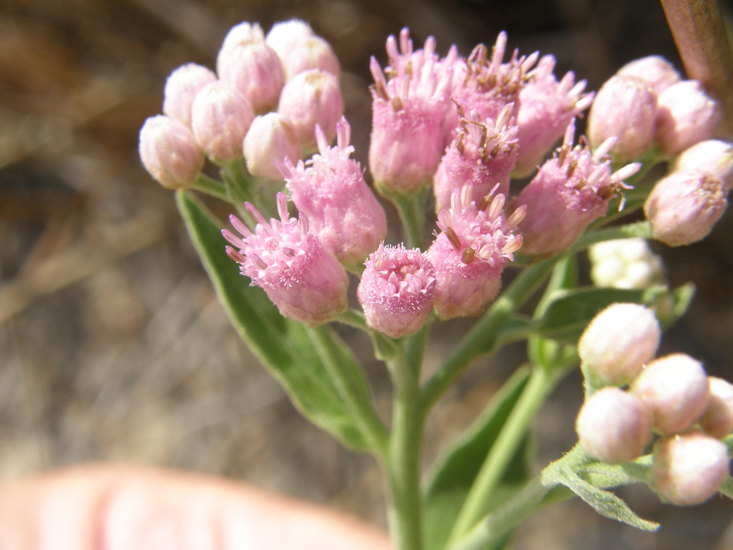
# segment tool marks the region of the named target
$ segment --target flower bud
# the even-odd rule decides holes
[[[275,23],[267,34],[265,39],[267,43],[278,55],[282,59],[288,55],[293,50],[297,48],[304,43],[311,37],[316,36],[310,25],[306,21],[294,18],[289,20]]]
[[[644,289],[657,284],[664,284],[665,280],[661,258],[652,252],[644,238],[630,238],[601,242],[593,245],[589,248],[588,253],[591,263],[591,278],[596,286],[626,289]]]
[[[720,140],[713,139],[702,141],[683,151],[676,159],[673,165],[673,171],[699,171],[707,173],[721,180],[727,193],[733,186],[733,144]]]
[[[261,287],[284,316],[311,325],[317,325],[331,320],[346,309],[348,278],[344,268],[323,246],[316,236],[308,232],[306,221],[289,217],[286,199],[284,193],[278,193],[277,204],[280,220],[270,219],[269,223],[253,205],[246,202],[245,206],[258,224],[252,232],[243,222],[234,216],[230,216],[230,221],[241,237],[228,230],[222,230],[223,237],[236,248],[227,247],[227,255],[240,264],[241,273],[250,278],[252,284]]]
[[[227,49],[220,50],[217,60],[217,71],[221,80],[229,84],[247,98],[255,113],[265,113],[276,106],[284,83],[284,74],[281,62],[276,53],[263,41],[237,42]]]
[[[354,149],[349,144],[351,128],[344,117],[337,125],[337,145],[330,148],[319,126],[317,133],[320,154],[313,155],[311,159],[296,166],[286,161],[283,173],[293,201],[299,211],[307,216],[310,230],[316,234],[327,249],[347,268],[357,270],[368,255],[376,249],[387,233],[387,223],[384,211],[364,179],[364,170],[358,162],[350,158]]]
[[[708,96],[700,82],[693,80],[679,82],[668,87],[658,96],[658,108],[656,126],[656,139],[663,152],[669,155],[674,155],[699,142],[711,138],[722,115],[719,103]]]
[[[204,163],[204,156],[197,144],[191,131],[184,123],[164,115],[157,115],[146,120],[140,131],[139,140],[139,155],[146,170],[165,188],[174,189],[189,187],[194,183]]]
[[[655,94],[658,94],[671,85],[680,81],[680,75],[674,68],[671,63],[662,57],[654,55],[631,61],[619,69],[616,74],[622,76],[634,77],[644,81],[652,87]]]
[[[266,114],[255,117],[244,139],[243,150],[247,168],[252,175],[276,180],[282,178],[281,167],[285,161],[296,162],[300,157],[300,143],[294,130],[277,112],[271,112]]]
[[[662,499],[678,506],[684,506],[700,504],[714,495],[728,476],[729,463],[728,450],[725,444],[700,432],[693,432],[685,434],[673,436],[662,439],[655,446],[651,471],[652,487]]]
[[[362,306],[367,323],[370,327],[394,338],[399,338],[418,331],[424,324],[433,307],[435,280],[433,266],[419,249],[406,249],[401,245],[395,247],[382,245],[367,259],[357,293],[358,299]]]
[[[307,70],[316,69],[326,72],[338,77],[340,72],[339,62],[329,43],[324,39],[318,36],[311,36],[305,42],[290,50],[285,54],[279,54],[281,58],[285,72],[286,80],[289,80],[298,74]]]
[[[315,129],[316,125],[320,126],[329,142],[333,140],[336,134],[336,125],[343,115],[344,105],[337,78],[332,74],[316,69],[312,69],[298,74],[286,83],[282,91],[277,109],[283,119],[291,125],[299,139],[303,150],[310,151],[316,147]]]
[[[644,214],[651,224],[653,237],[670,246],[679,246],[691,244],[700,241],[708,235],[727,207],[727,201],[722,181],[714,176],[698,171],[674,172],[657,182],[644,204]]]
[[[587,454],[600,461],[611,464],[634,460],[641,455],[652,437],[650,414],[643,402],[635,396],[616,387],[607,387],[593,393],[582,406],[576,421],[576,430],[580,443]]]
[[[179,67],[172,72],[166,81],[164,92],[163,113],[171,118],[179,120],[189,127],[191,123],[191,109],[194,100],[199,91],[207,85],[217,80],[216,76],[209,68],[193,63],[189,63]]]
[[[202,89],[196,97],[192,107],[192,130],[197,142],[212,161],[218,164],[223,164],[232,162],[242,157],[242,144],[246,133],[254,117],[252,109],[247,99],[230,86],[222,82],[214,82]]]
[[[699,419],[707,407],[709,399],[709,384],[704,369],[700,362],[684,354],[673,354],[656,359],[648,364],[631,385],[631,391],[645,402],[652,413],[654,427],[666,436],[683,432]]]
[[[716,438],[722,438],[733,432],[733,385],[727,381],[716,377],[708,377],[710,396],[707,408],[699,421],[701,428],[709,435]]]
[[[590,111],[588,122],[588,138],[595,149],[610,137],[617,137],[617,141],[611,150],[611,155],[617,160],[623,162],[638,158],[644,154],[652,144],[654,137],[657,106],[656,96],[648,84],[634,77],[615,75],[605,82],[597,94]]]
[[[584,373],[593,387],[608,385],[621,386],[628,384],[639,374],[643,365],[654,357],[661,337],[661,330],[655,315],[650,309],[636,303],[616,303],[607,307],[595,316],[583,333],[578,343],[578,352],[583,364]]]
[[[240,44],[254,42],[263,42],[265,37],[261,26],[257,23],[242,22],[232,27],[228,32],[223,41],[219,54],[222,55],[221,52],[230,50]]]

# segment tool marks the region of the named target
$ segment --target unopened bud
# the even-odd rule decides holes
[[[628,76],[637,78],[642,80],[649,84],[657,95],[670,86],[680,81],[680,75],[674,68],[671,63],[662,57],[654,55],[631,61],[619,69],[616,74],[623,76]]]
[[[705,371],[700,362],[684,354],[673,354],[656,359],[648,364],[631,385],[631,391],[645,402],[652,413],[654,427],[664,434],[669,435],[683,432],[699,419],[707,407],[709,399],[709,385]]]
[[[616,387],[606,387],[592,394],[583,405],[576,420],[576,430],[581,445],[588,455],[603,462],[612,464],[634,460],[640,456],[652,437],[650,414],[643,402],[635,396]]]
[[[644,213],[651,224],[653,237],[670,246],[680,246],[695,243],[706,237],[723,214],[727,206],[727,201],[722,181],[714,176],[700,171],[672,172],[657,183],[645,202]]]
[[[729,460],[727,446],[720,441],[700,432],[693,432],[685,434],[669,437],[659,441],[655,446],[651,473],[653,488],[663,500],[679,506],[684,506],[700,504],[714,495],[728,476]]]
[[[209,84],[217,80],[216,76],[209,68],[193,63],[188,63],[177,68],[171,73],[166,82],[164,91],[163,114],[178,120],[189,126],[191,122],[191,111],[193,102],[199,91]]]
[[[333,140],[336,134],[336,125],[343,115],[344,104],[337,78],[332,74],[316,69],[300,73],[287,82],[282,91],[277,109],[283,119],[293,127],[304,150],[313,150],[316,146],[315,127],[320,126],[329,142]]]
[[[216,82],[208,85],[199,92],[193,104],[192,111],[192,129],[197,142],[213,162],[220,164],[232,162],[242,157],[242,145],[244,137],[254,117],[252,109],[247,99],[229,85],[221,82]]]
[[[222,51],[229,50],[240,44],[254,42],[263,42],[265,37],[261,26],[257,23],[242,22],[234,26],[230,29],[225,37],[222,45],[220,49],[220,56]]]
[[[272,112],[256,117],[253,121],[244,139],[243,147],[244,155],[248,171],[253,175],[270,179],[282,179],[280,168],[286,159],[294,163],[300,158],[300,144],[293,128],[276,112]]]
[[[589,248],[588,253],[591,263],[591,278],[596,286],[627,289],[644,289],[654,285],[664,283],[663,265],[660,257],[653,253],[647,243],[646,239],[640,238],[632,238],[607,241],[595,244]]]
[[[642,156],[653,143],[657,106],[656,96],[648,84],[634,77],[615,75],[605,82],[597,94],[590,111],[588,122],[588,138],[595,149],[610,137],[618,138],[610,153],[619,161],[628,161]]]
[[[673,166],[673,171],[701,171],[716,177],[722,181],[727,192],[733,187],[733,144],[720,140],[713,139],[702,141],[683,151],[676,159]]]
[[[595,316],[583,333],[578,343],[578,351],[583,364],[584,373],[593,387],[609,385],[620,386],[628,384],[639,374],[643,365],[654,357],[661,335],[659,324],[653,312],[644,306],[632,303],[616,303],[607,307]]]
[[[146,170],[165,188],[174,189],[189,187],[194,183],[204,163],[204,156],[197,144],[191,131],[184,123],[164,115],[157,115],[146,120],[140,131],[139,140],[139,155]]]
[[[217,71],[221,80],[231,85],[249,100],[255,113],[265,113],[277,105],[279,95],[284,83],[284,74],[281,62],[275,51],[263,41],[238,42],[229,48],[220,50],[217,60]]]
[[[266,41],[269,46],[273,48],[281,59],[304,42],[315,35],[314,31],[308,23],[302,20],[296,18],[275,23],[267,34]]]
[[[705,432],[713,437],[720,438],[724,437],[733,432],[733,385],[723,379],[716,377],[708,377],[710,394],[709,402],[705,412],[699,421],[700,426]]]
[[[711,138],[722,115],[719,103],[711,98],[704,90],[701,83],[695,80],[688,80],[679,82],[668,87],[658,96],[658,106],[656,128],[656,139],[662,150],[669,155],[674,155],[701,141]]]

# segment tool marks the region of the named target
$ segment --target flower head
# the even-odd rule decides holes
[[[506,196],[509,192],[509,176],[515,164],[518,153],[517,140],[517,129],[512,113],[514,105],[510,104],[503,108],[496,120],[488,119],[481,121],[462,117],[451,143],[442,157],[434,178],[434,191],[436,199],[436,212],[451,206],[451,197],[455,191],[465,187],[469,188],[471,200],[479,201],[498,185],[498,192]]]
[[[554,157],[543,164],[536,175],[515,200],[516,206],[525,205],[528,213],[519,227],[524,237],[523,251],[528,254],[546,257],[561,252],[574,243],[590,223],[605,214],[609,200],[622,185],[622,180],[638,171],[641,166],[637,163],[629,164],[613,173],[607,155],[614,142],[613,138],[608,140],[593,152],[585,145],[574,145],[574,122],[567,127],[563,143]]]
[[[441,64],[437,63],[426,42],[426,49],[413,53],[411,43],[408,38],[401,41],[404,50],[401,56],[392,51],[390,58],[394,66],[383,72],[375,58],[371,58],[370,67],[375,83],[371,88],[373,100],[372,132],[369,154],[369,166],[377,188],[404,194],[413,193],[430,182],[441,158],[445,144],[444,117],[450,105],[449,98],[450,75]]]
[[[658,55],[653,55],[631,61],[626,64],[617,71],[617,75],[632,77],[642,80],[648,84],[657,95],[673,84],[678,83],[681,79],[679,74],[670,62]]]
[[[478,202],[471,199],[471,187],[466,186],[453,193],[451,206],[438,214],[438,227],[442,230],[436,237],[427,254],[435,269],[436,286],[435,293],[435,308],[441,318],[448,319],[460,316],[478,315],[497,294],[501,286],[501,276],[506,260],[513,259],[513,253],[522,246],[522,238],[515,233],[516,225],[524,214],[524,209],[517,210],[507,219],[504,214],[505,197],[502,193],[494,195],[495,189]]]
[[[354,268],[362,264],[367,255],[375,250],[386,235],[387,229],[385,212],[365,182],[363,170],[357,161],[350,158],[354,148],[350,145],[350,126],[343,117],[337,125],[337,145],[331,148],[319,125],[316,130],[319,153],[306,162],[300,161],[296,166],[286,161],[284,169],[284,176],[293,201],[298,209],[308,217],[310,229],[316,234],[327,249],[331,252],[347,267]]]
[[[216,75],[209,68],[193,63],[188,63],[179,67],[172,72],[166,81],[164,91],[163,114],[178,120],[189,126],[191,122],[191,111],[193,102],[199,91],[207,85],[217,80]]]
[[[316,325],[331,320],[347,307],[346,293],[348,280],[345,270],[323,246],[316,236],[308,231],[308,225],[304,218],[297,219],[289,217],[286,196],[278,192],[277,205],[280,218],[267,221],[253,205],[246,202],[245,206],[258,224],[252,231],[238,218],[231,216],[230,222],[239,236],[226,229],[222,231],[223,236],[233,247],[227,246],[227,254],[240,265],[240,272],[251,279],[251,284],[261,287],[284,316],[312,325]]]
[[[419,249],[405,249],[402,245],[394,246],[386,246],[382,244],[367,260],[357,292],[358,298],[363,308],[367,323],[371,327],[393,338],[399,338],[415,332],[421,328],[432,310],[435,286],[434,268],[424,254]]]
[[[300,143],[294,129],[276,112],[272,112],[255,117],[243,141],[243,151],[248,171],[255,176],[277,180],[281,178],[281,167],[285,161],[294,162],[300,158]]]
[[[142,162],[147,171],[165,188],[174,189],[189,187],[194,183],[204,163],[204,154],[198,146],[190,129],[182,122],[164,115],[157,115],[146,120],[139,133],[139,154]]]

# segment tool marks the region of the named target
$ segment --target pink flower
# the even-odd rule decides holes
[[[714,176],[702,171],[686,171],[682,172],[674,172],[657,182],[644,204],[644,214],[651,224],[653,237],[670,246],[680,246],[695,243],[706,237],[727,208],[726,189],[722,181]]]
[[[424,254],[419,249],[406,249],[401,245],[393,247],[382,245],[367,259],[357,293],[358,298],[363,308],[367,324],[372,328],[394,338],[399,338],[418,331],[424,324],[432,309],[435,280],[433,267]]]
[[[523,250],[526,254],[548,257],[566,249],[575,242],[589,224],[605,214],[609,200],[622,185],[623,179],[637,172],[641,165],[637,163],[627,165],[614,173],[606,156],[615,141],[611,138],[592,153],[586,145],[574,145],[574,122],[567,127],[563,144],[557,151],[555,156],[543,164],[536,175],[515,200],[515,206],[525,205],[528,213],[519,226],[524,238]]]
[[[516,116],[519,108],[519,94],[529,71],[537,61],[538,53],[519,57],[515,50],[508,62],[503,63],[507,44],[507,34],[502,31],[498,36],[490,55],[486,46],[479,43],[465,61],[456,64],[456,68],[453,73],[453,83],[451,95],[456,105],[460,106],[465,112],[477,112],[477,120],[496,119],[506,105],[514,104],[512,115]],[[455,110],[453,120],[448,122],[448,127],[453,128],[458,124]]]
[[[524,214],[524,209],[516,210],[507,220],[503,212],[506,196],[489,194],[479,201],[474,201],[471,197],[472,190],[468,185],[453,193],[450,208],[442,210],[438,215],[438,226],[441,230],[427,252],[427,257],[434,266],[436,283],[435,292],[435,309],[442,319],[480,314],[499,292],[501,285],[501,275],[507,259],[513,259],[513,253],[521,247],[522,238],[513,232]]]
[[[308,24],[298,19],[292,19],[288,21],[276,23],[267,35],[266,40],[267,44],[275,50],[282,62],[287,81],[304,70],[319,69],[338,77],[340,71],[339,62],[329,43],[321,37],[316,35]]]
[[[699,142],[680,153],[673,163],[673,171],[677,172],[686,171],[699,171],[707,173],[722,181],[726,192],[733,188],[733,144],[715,139],[710,139]]]
[[[253,232],[240,219],[230,215],[230,222],[241,237],[226,229],[222,231],[224,238],[236,248],[227,247],[227,255],[240,264],[240,272],[251,279],[251,284],[261,287],[284,316],[311,325],[317,325],[331,320],[347,308],[347,291],[348,279],[345,270],[323,246],[316,236],[310,233],[304,217],[297,219],[289,217],[286,196],[282,193],[277,194],[277,204],[280,220],[272,219],[268,222],[256,208],[248,202],[245,206],[257,223]]]
[[[308,217],[310,229],[316,234],[327,249],[337,257],[342,264],[351,269],[355,269],[362,264],[367,255],[375,250],[387,233],[386,214],[365,182],[362,166],[350,157],[354,149],[349,144],[351,128],[344,117],[337,125],[337,145],[331,148],[319,125],[316,132],[320,153],[305,162],[301,161],[295,166],[289,162],[285,163],[284,176],[293,201],[300,212]]]
[[[178,120],[190,127],[191,121],[191,110],[193,102],[198,92],[208,84],[217,81],[216,75],[209,68],[193,63],[189,63],[179,67],[172,72],[166,81],[164,91],[163,114]]]
[[[344,104],[337,78],[333,74],[317,69],[311,69],[298,74],[286,83],[280,96],[277,110],[284,121],[291,125],[299,139],[303,150],[310,151],[316,146],[315,133],[316,125],[320,126],[329,142],[336,136],[336,125],[343,115]]]
[[[259,23],[242,22],[233,26],[227,33],[224,39],[218,55],[219,56],[223,55],[223,52],[227,51],[241,44],[260,42],[265,42],[265,36]]]
[[[220,164],[225,164],[241,159],[243,139],[254,117],[250,102],[232,87],[220,81],[209,83],[197,94],[192,107],[192,120],[191,124],[194,136],[209,158],[214,162]]]
[[[438,165],[445,146],[444,118],[449,106],[450,76],[436,60],[426,41],[426,49],[413,53],[411,42],[403,30],[402,38],[403,54],[397,54],[392,36],[388,42],[389,59],[397,65],[388,69],[386,78],[376,59],[372,58],[369,66],[376,83],[371,88],[373,100],[373,118],[369,160],[369,165],[377,189],[405,194],[413,193],[430,182]]]
[[[436,212],[450,206],[452,193],[466,186],[470,187],[470,200],[479,201],[499,184],[498,192],[507,196],[509,191],[509,175],[513,168],[518,154],[517,139],[517,128],[512,116],[513,104],[504,107],[495,121],[489,118],[484,121],[472,120],[462,117],[459,126],[451,143],[440,161],[434,180],[434,191],[436,199]]]
[[[536,68],[529,72],[529,80],[519,91],[519,110],[517,116],[519,152],[514,173],[519,176],[527,175],[539,164],[544,156],[563,135],[565,130],[574,117],[580,114],[589,107],[593,100],[593,93],[584,93],[586,80],[575,83],[574,73],[568,71],[558,83],[554,74],[555,58],[549,54],[541,58]]]
[[[189,187],[194,183],[204,163],[204,154],[198,146],[190,129],[182,122],[164,115],[157,115],[146,120],[139,133],[139,154],[142,162],[147,171],[164,187],[170,189],[176,189]]]
[[[272,112],[255,117],[243,141],[243,151],[248,171],[253,175],[274,180],[281,180],[280,168],[285,160],[295,163],[300,157],[300,143],[294,129],[276,112]]]
[[[660,56],[653,55],[631,61],[619,69],[616,74],[621,76],[634,77],[642,80],[648,84],[656,95],[660,94],[663,90],[681,80],[680,76],[669,61]]]

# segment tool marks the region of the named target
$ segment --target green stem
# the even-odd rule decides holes
[[[227,184],[231,194],[230,199],[237,205],[247,202],[254,204],[267,216],[269,213],[262,210],[262,205],[256,201],[256,195],[251,181],[247,174],[241,161],[222,166],[220,171],[223,178]]]
[[[224,183],[200,172],[193,186],[194,190],[204,193],[227,202],[230,200]]]
[[[422,500],[420,484],[422,434],[423,430],[423,417],[420,406],[419,379],[419,365],[408,364],[403,355],[390,363],[390,369],[395,389],[392,432],[388,465],[388,475],[392,500],[392,507],[390,513],[391,527],[396,550],[423,550],[422,518]]]
[[[405,232],[407,246],[411,248],[423,248],[423,234],[425,219],[425,201],[427,194],[425,190],[422,190],[417,193],[412,195],[392,194],[387,195],[397,209]]]
[[[368,398],[361,390],[357,381],[362,376],[361,372],[352,372],[350,362],[340,360],[333,340],[326,327],[315,327],[308,331],[312,341],[321,356],[328,371],[363,433],[369,442],[370,446],[378,456],[385,460],[388,455],[388,434],[385,427]]]
[[[550,372],[543,368],[535,366],[528,382],[485,460],[458,516],[449,540],[449,547],[465,535],[486,513],[487,505],[522,439],[526,434],[536,413],[565,370],[561,370]]]
[[[610,240],[641,237],[648,238],[652,237],[651,227],[650,223],[646,221],[642,221],[614,227],[589,232],[579,239],[577,243],[571,247],[570,252],[574,253],[600,242]]]
[[[515,311],[525,302],[548,275],[559,256],[530,266],[523,270],[501,296],[493,304],[480,320],[463,339],[444,363],[424,385],[422,391],[422,406],[425,411],[429,410],[452,384],[477,356],[494,352],[500,342],[496,333]]]

